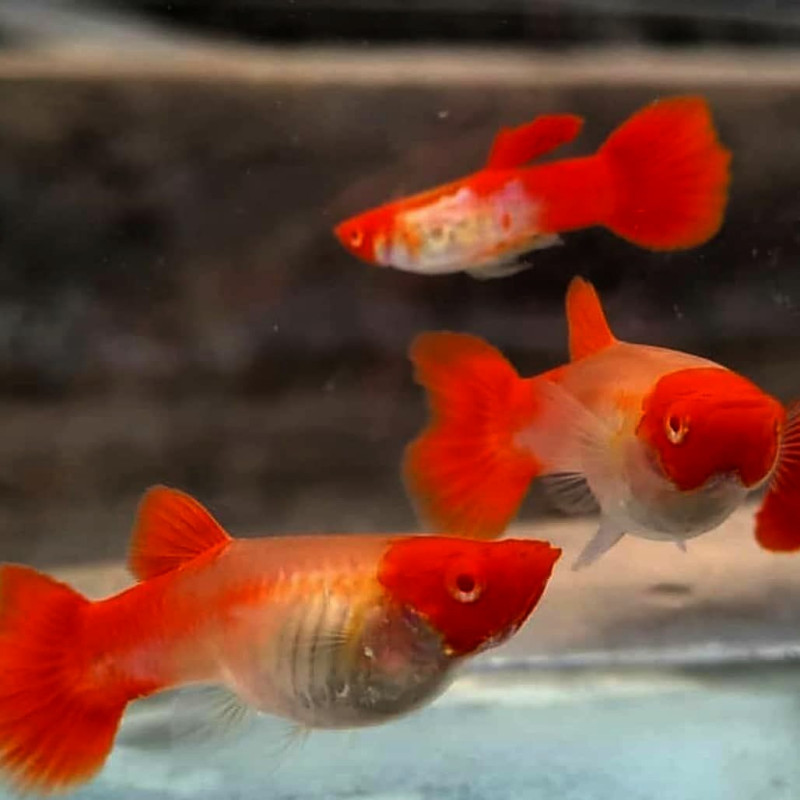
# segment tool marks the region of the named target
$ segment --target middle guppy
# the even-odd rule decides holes
[[[800,549],[800,415],[796,406],[786,410],[780,402],[744,377],[705,358],[673,350],[619,341],[611,332],[596,293],[589,283],[578,277],[571,282],[566,301],[571,362],[536,376],[522,379],[498,350],[477,337],[446,332],[421,334],[410,347],[418,381],[428,390],[432,416],[430,425],[406,451],[405,481],[423,516],[438,529],[486,538],[500,535],[516,513],[532,479],[542,477],[558,505],[569,511],[601,511],[600,528],[579,557],[576,567],[591,563],[627,534],[679,544],[717,526],[742,503],[748,492],[769,482],[769,490],[757,515],[756,537],[764,549],[785,551]]]

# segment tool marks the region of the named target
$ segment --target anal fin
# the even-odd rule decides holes
[[[465,269],[464,272],[477,280],[489,280],[506,277],[513,275],[528,269],[531,265],[519,260],[492,263],[488,265],[472,269]]]
[[[576,571],[591,565],[614,546],[624,535],[624,531],[615,522],[604,516],[594,537],[590,540],[574,563],[572,569]]]
[[[526,259],[526,255],[536,250],[544,249],[563,244],[561,237],[556,234],[543,234],[530,239],[523,247],[515,247],[512,253],[505,252],[495,260],[487,261],[480,266],[464,269],[467,274],[478,280],[487,280],[506,277],[519,273],[533,266],[531,262]]]
[[[256,711],[246,704],[240,697],[227,687],[217,684],[200,684],[181,688],[175,692],[170,725],[171,738],[174,744],[186,743],[194,745],[213,744],[237,737],[251,726],[257,715]]]
[[[255,747],[266,774],[274,771],[293,748],[302,744],[309,734],[309,729],[292,720],[254,709],[229,688],[216,684],[201,684],[182,688],[175,693],[170,724],[170,743],[177,759],[195,763],[198,757],[198,750],[216,753],[227,747],[241,748],[244,736]]]

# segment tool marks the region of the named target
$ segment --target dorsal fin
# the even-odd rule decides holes
[[[609,327],[599,298],[592,284],[580,277],[574,277],[570,283],[566,298],[566,309],[569,337],[570,360],[575,361],[595,353],[617,342]]]
[[[573,140],[579,133],[583,124],[582,118],[575,115],[565,114],[537,116],[533,121],[514,128],[503,128],[496,134],[485,168],[494,170],[518,167],[553,150],[559,146]]]
[[[188,494],[163,486],[154,486],[146,492],[140,503],[132,536],[128,562],[131,572],[140,580],[153,578],[173,570],[202,554],[231,540],[231,538],[205,508]]]

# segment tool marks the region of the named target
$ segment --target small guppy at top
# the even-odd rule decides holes
[[[102,767],[112,747],[122,714],[130,701],[167,689],[194,683],[211,687],[196,693],[204,702],[194,710],[216,715],[211,724],[227,724],[259,710],[285,719],[302,729],[356,727],[388,721],[433,699],[448,685],[456,667],[469,656],[502,643],[517,631],[538,604],[561,550],[533,539],[486,542],[448,537],[349,535],[232,539],[197,501],[178,491],[156,486],[144,496],[134,531],[129,566],[140,582],[121,594],[94,603],[67,586],[29,568],[11,565],[0,566],[0,770],[17,790],[43,794],[67,790],[87,780]]]
[[[501,353],[479,337],[445,332],[420,334],[409,350],[418,382],[427,388],[432,417],[429,427],[407,448],[404,467],[406,485],[422,516],[439,530],[486,538],[500,535],[516,513],[532,479],[541,477],[558,507],[573,512],[601,511],[599,529],[574,566],[588,565],[613,546],[625,533],[679,544],[717,526],[741,504],[748,492],[768,483],[768,490],[756,518],[756,538],[766,550],[800,550],[800,414],[795,406],[786,411],[780,402],[740,375],[707,359],[673,350],[620,341],[612,334],[593,286],[578,277],[571,282],[566,298],[571,362],[532,378],[521,378]]]
[[[576,138],[582,126],[582,118],[567,114],[545,115],[515,129],[504,129],[495,137],[486,167],[460,180],[371,209],[339,224],[334,232],[345,248],[366,262],[422,274],[438,274],[464,271],[477,278],[493,278],[515,274],[531,265],[520,257],[531,251],[560,243],[559,233],[600,225],[635,244],[655,251],[691,248],[709,240],[720,228],[727,202],[730,154],[718,141],[706,100],[690,96],[660,99],[636,113],[612,133],[596,154],[530,166],[525,164]]]

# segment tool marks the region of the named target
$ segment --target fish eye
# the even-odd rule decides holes
[[[681,443],[685,438],[688,432],[688,421],[684,418],[676,414],[669,414],[665,420],[665,430],[667,438],[672,444],[677,445]]]
[[[469,603],[474,602],[479,598],[483,591],[483,587],[475,574],[464,570],[460,570],[455,574],[449,587],[451,595],[458,601],[464,603]]]
[[[363,243],[364,237],[364,232],[360,229],[353,229],[349,235],[349,241],[351,246],[356,248],[360,247]]]

